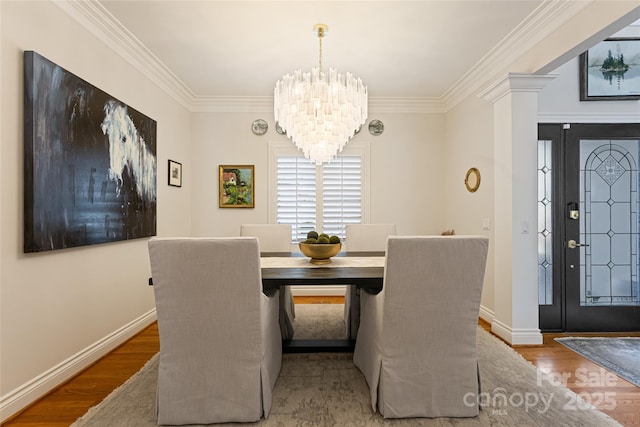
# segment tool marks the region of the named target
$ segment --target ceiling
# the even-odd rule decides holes
[[[296,69],[307,71],[318,65],[319,45],[312,27],[319,22],[329,25],[329,33],[323,40],[323,67],[337,67],[339,72],[351,72],[362,79],[368,87],[370,98],[442,98],[484,57],[515,35],[522,24],[532,20],[546,4],[541,0],[497,1],[490,0],[404,1],[211,1],[102,0],[97,4],[104,8],[106,20],[112,21],[160,62],[194,97],[271,97],[276,80]]]

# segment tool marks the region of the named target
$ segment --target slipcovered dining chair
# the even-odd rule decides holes
[[[291,249],[292,230],[290,224],[242,224],[240,230],[240,236],[249,236],[258,238],[260,248],[260,252],[284,252],[289,253]],[[286,340],[293,338],[294,332],[293,321],[295,318],[295,306],[294,301],[290,287],[286,286],[280,288],[280,303],[279,318],[282,338]]]
[[[368,383],[372,408],[379,411],[385,418],[428,417],[473,417],[479,414],[478,405],[468,404],[468,395],[479,396],[479,377],[476,342],[480,301],[487,257],[488,239],[482,236],[390,236],[387,245],[383,290],[377,295],[361,293],[361,320],[354,351],[354,362]]]
[[[384,252],[386,249],[387,237],[396,234],[396,224],[346,224],[346,252],[358,252],[369,251]],[[345,293],[344,316],[346,331],[346,335],[348,339],[356,339],[358,327],[360,319],[360,301],[359,296],[360,290],[353,286],[348,286]]]
[[[278,291],[268,296],[263,294],[258,243],[256,238],[152,238],[148,244],[158,323],[160,346],[156,406],[157,424],[162,425],[207,424],[225,422],[253,422],[268,416],[272,405],[272,391],[281,368],[282,356],[282,344],[278,321]]]

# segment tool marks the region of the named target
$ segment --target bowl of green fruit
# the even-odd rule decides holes
[[[310,231],[307,235],[307,239],[299,243],[299,248],[302,254],[310,258],[310,263],[319,265],[331,263],[331,258],[339,253],[342,247],[341,241],[338,236],[330,236],[324,233],[320,234],[315,231]]]

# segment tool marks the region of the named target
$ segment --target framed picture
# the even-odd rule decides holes
[[[156,147],[157,125],[156,121],[44,57],[33,51],[24,51],[24,253],[48,251],[156,236]]]
[[[580,71],[580,101],[603,100],[640,100],[640,65],[637,61],[640,57],[640,38],[611,38],[603,41],[580,55],[579,59]]]
[[[254,208],[254,165],[219,165],[219,208]]]
[[[172,160],[168,160],[168,183],[170,186],[181,187],[182,185],[182,164],[178,162]]]

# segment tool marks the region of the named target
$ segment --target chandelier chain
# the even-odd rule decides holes
[[[321,73],[323,69],[322,60],[322,51],[323,53],[322,46],[322,36],[319,36],[319,69]]]

